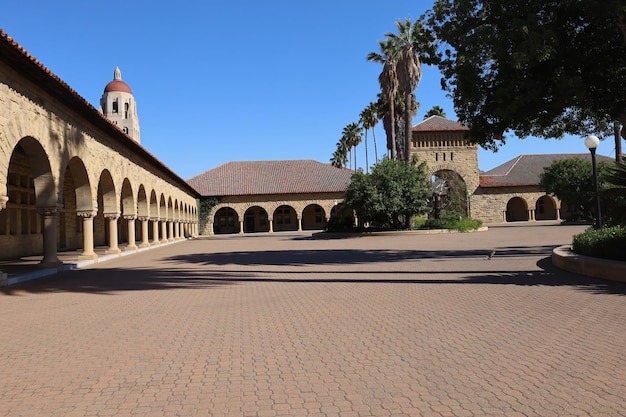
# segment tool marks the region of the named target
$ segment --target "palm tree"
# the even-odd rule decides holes
[[[371,129],[373,134],[376,160],[376,163],[378,163],[378,158],[374,127],[375,127],[378,122],[377,109],[376,103],[372,102],[360,113],[360,122],[365,130],[365,138],[366,160],[366,174],[369,170],[368,151],[368,144],[367,140],[368,130]]]
[[[332,165],[336,167],[341,168],[345,167],[348,161],[348,157],[347,156],[348,150],[346,138],[342,137],[337,144],[337,148],[333,154],[330,161]]]
[[[414,24],[410,18],[403,21],[396,21],[397,34],[390,33],[384,34],[395,51],[393,55],[397,57],[397,75],[399,88],[404,92],[405,102],[404,110],[405,132],[405,143],[404,156],[407,161],[409,160],[409,148],[412,135],[412,119],[410,97],[412,92],[416,90],[422,77],[421,62],[418,54],[425,50],[431,51],[432,45],[432,36],[426,30],[422,22],[417,20]]]
[[[405,158],[404,153],[405,135],[403,127],[405,126],[404,119],[404,109],[405,107],[404,92],[400,90],[396,95],[394,107],[395,111],[393,124],[391,120],[391,116],[389,111],[390,107],[382,93],[378,94],[378,101],[376,102],[378,113],[378,117],[383,123],[386,132],[390,132],[392,124],[396,133],[396,145],[398,149],[397,157],[401,158]],[[416,100],[415,95],[411,92],[410,97],[411,114],[416,114],[420,104]],[[388,149],[392,146],[387,144]]]
[[[341,140],[345,141],[347,149],[349,149],[351,153],[354,148],[354,170],[357,171],[357,163],[356,148],[361,142],[361,138],[362,130],[361,126],[357,123],[350,123],[344,128],[342,132],[342,136]]]
[[[381,53],[371,52],[367,55],[367,60],[383,64],[383,69],[379,76],[379,83],[384,97],[389,106],[390,120],[395,120],[395,107],[394,109],[395,98],[398,90],[397,65],[397,50],[389,39],[382,41],[378,41]],[[395,123],[391,122],[388,141],[391,145],[391,158],[395,159],[397,155],[395,132]]]
[[[424,119],[434,115],[440,116],[445,118],[446,114],[443,108],[437,105],[435,105],[425,114]]]

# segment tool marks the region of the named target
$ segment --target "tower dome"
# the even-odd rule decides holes
[[[122,80],[120,68],[116,67],[114,73],[114,79],[105,86],[100,102],[100,107],[104,115],[121,129],[135,141],[140,143],[140,136],[138,119],[136,109],[136,104],[131,90],[127,83]]]

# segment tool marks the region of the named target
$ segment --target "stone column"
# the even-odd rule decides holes
[[[48,268],[58,268],[62,266],[62,262],[58,259],[57,252],[57,218],[59,211],[59,207],[45,207],[37,209],[43,218],[43,258],[40,264],[41,267]]]
[[[274,232],[273,229],[273,219],[269,219],[268,222],[269,220],[269,233],[273,233]]]
[[[97,215],[97,211],[91,210],[87,210],[83,211],[77,211],[77,216],[82,218],[83,240],[83,250],[79,257],[80,260],[92,260],[97,261],[98,258],[96,253],[94,251],[94,235],[93,218]]]
[[[297,219],[298,223],[298,232],[302,232],[302,220],[299,216]]]
[[[109,230],[109,248],[105,252],[105,254],[120,254],[121,252],[118,245],[118,228],[117,221],[121,215],[118,213],[104,213],[104,217],[108,220]]]
[[[124,215],[123,218],[127,221],[128,239],[127,245],[125,250],[132,251],[136,251],[137,249],[136,241],[135,226],[135,221],[137,217],[136,215]]]
[[[8,276],[5,272],[1,271],[0,272],[0,287],[8,285]],[[0,195],[0,211],[6,208],[6,204],[9,200],[8,196],[2,195]],[[6,186],[3,185],[4,189],[6,190]]]
[[[240,220],[239,223],[239,234],[242,235],[244,234],[244,224],[243,220]]]
[[[154,218],[152,219],[153,233],[153,239],[151,243],[151,245],[158,245],[159,243],[159,223],[160,219],[158,218]]]
[[[180,235],[180,224],[179,220],[174,220],[173,223],[173,236],[174,240],[178,240]]]
[[[533,221],[537,220],[535,218],[535,210],[528,210],[528,213],[529,221]]]
[[[168,220],[167,224],[168,226],[168,235],[167,240],[171,242],[172,241],[174,241],[174,234],[173,229],[174,231],[173,224],[173,220]]]
[[[146,217],[138,217],[138,218],[141,223],[141,232],[142,236],[141,237],[141,244],[138,246],[142,248],[148,247],[150,246],[149,239],[149,230],[148,223],[149,219],[146,215]]]
[[[166,219],[162,219],[161,222],[161,238],[160,242],[167,242],[167,221]]]

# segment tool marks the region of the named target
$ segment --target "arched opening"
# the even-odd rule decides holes
[[[238,215],[235,210],[229,207],[223,207],[218,210],[215,215],[214,222],[214,234],[222,234],[239,233],[239,222]]]
[[[529,221],[527,204],[525,200],[519,197],[514,197],[508,201],[506,211],[506,222],[523,221]]]
[[[267,211],[263,208],[259,206],[254,206],[247,209],[244,216],[244,233],[265,232],[269,232],[269,223]]]
[[[82,247],[83,241],[83,226],[82,217],[77,216],[77,212],[90,212],[94,209],[92,199],[91,189],[87,171],[82,161],[77,157],[73,157],[69,162],[64,174],[62,198],[63,204],[59,217],[59,239],[58,244],[60,249],[74,249]]]
[[[555,201],[550,197],[546,195],[539,198],[536,203],[535,210],[535,220],[557,220],[557,209]]]
[[[294,209],[290,206],[285,205],[281,205],[274,211],[273,218],[273,230],[277,232],[280,231],[298,231],[298,222],[297,215]]]
[[[431,178],[432,188],[432,202],[431,217],[435,218],[458,217],[466,217],[470,214],[468,213],[467,194],[467,187],[462,177],[454,171],[450,170],[439,170],[433,174]]]
[[[107,216],[116,217],[114,216],[119,216],[118,200],[113,179],[109,171],[106,169],[101,173],[98,185],[98,192],[97,196],[98,202],[98,212],[96,217],[94,220],[94,242],[96,246],[103,246],[109,243],[109,229],[107,226]]]
[[[26,137],[19,141],[12,153],[9,163],[7,179],[7,193],[9,198],[6,204],[6,209],[0,211],[0,246],[2,250],[0,254],[0,259],[9,259],[27,255],[43,254],[43,222],[37,208],[57,208],[55,187],[48,158],[40,143],[32,137]]]
[[[302,230],[321,230],[325,228],[326,222],[326,218],[324,209],[320,205],[314,204],[310,204],[303,210],[302,221]]]

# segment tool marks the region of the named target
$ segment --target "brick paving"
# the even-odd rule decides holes
[[[626,415],[626,284],[589,279],[552,268],[548,258],[552,247],[569,243],[582,226],[497,226],[484,233],[386,236],[323,240],[292,234],[220,237],[188,241],[0,290],[0,415],[5,416],[592,416]],[[491,249],[497,252],[491,260],[485,259]]]

